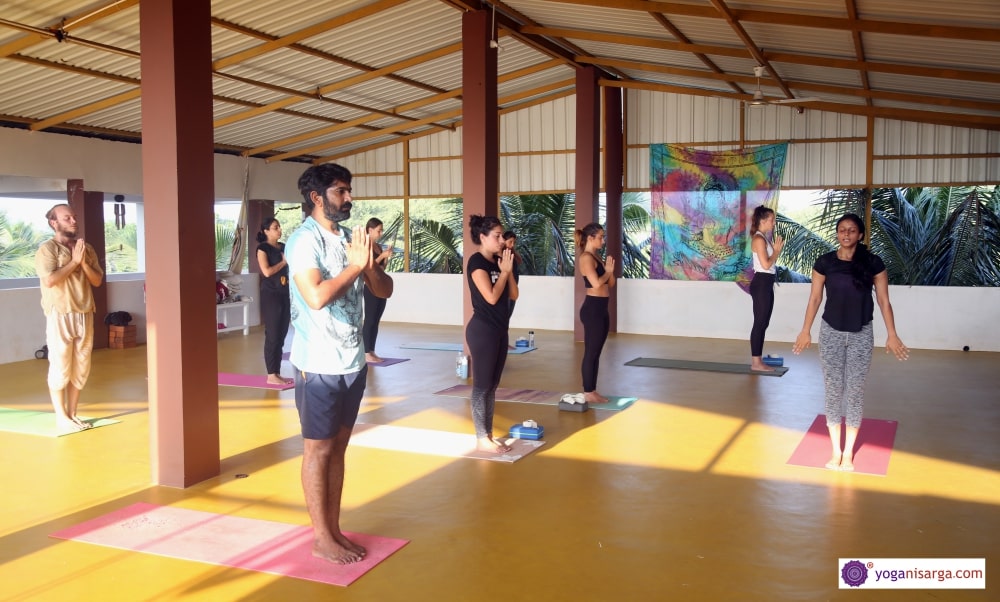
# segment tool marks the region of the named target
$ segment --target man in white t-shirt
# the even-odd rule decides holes
[[[371,243],[362,225],[350,232],[339,224],[351,218],[351,172],[338,164],[323,164],[307,168],[298,183],[308,217],[288,239],[285,251],[290,273],[291,322],[295,330],[290,357],[295,369],[295,397],[304,439],[302,480],[306,503],[314,531],[313,555],[342,565],[359,561],[367,554],[364,547],[348,539],[340,529],[340,509],[344,478],[346,449],[356,420],[366,384],[367,367],[361,333],[363,318],[363,284],[377,297],[388,298],[393,292],[392,278],[372,258]]]

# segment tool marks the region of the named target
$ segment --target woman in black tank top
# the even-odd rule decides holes
[[[613,257],[609,256],[602,262],[597,253],[605,246],[605,232],[599,224],[592,223],[575,232],[577,248],[581,250],[578,266],[586,289],[586,296],[579,315],[584,328],[585,350],[581,368],[584,397],[588,403],[607,403],[608,399],[597,392],[597,378],[600,356],[609,333],[610,321],[608,306],[610,290],[615,284]]]

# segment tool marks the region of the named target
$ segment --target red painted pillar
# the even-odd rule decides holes
[[[148,356],[151,448],[154,483],[184,488],[220,474],[216,314],[214,304],[214,165],[211,60],[210,3],[203,0],[160,0],[140,4],[143,143],[142,148],[147,251]]]
[[[586,66],[578,69],[576,77],[576,163],[575,224],[577,229],[581,229],[589,223],[598,221],[599,186],[600,178],[600,95],[598,81],[598,72],[595,66]],[[583,341],[584,331],[577,311],[584,301],[585,291],[579,269],[575,269],[574,282],[574,337],[576,341]],[[576,249],[578,257],[580,249]]]
[[[615,259],[615,277],[621,278],[623,271],[623,247],[624,239],[622,198],[624,178],[624,139],[622,113],[622,89],[615,86],[607,86],[603,88],[604,106],[604,184],[606,204],[606,249]],[[617,296],[618,287],[611,288],[609,303],[610,327],[611,332],[617,332]]]
[[[67,181],[67,202],[77,216],[77,236],[93,246],[100,265],[105,274],[104,285],[92,289],[95,304],[93,349],[108,348],[108,331],[103,321],[108,311],[108,297],[106,251],[103,208],[104,193],[85,191],[83,179],[72,179]]]
[[[474,214],[499,216],[499,130],[497,104],[497,49],[489,46],[493,37],[491,12],[481,10],[463,13],[462,24],[463,46],[463,112],[462,135],[463,176],[463,257],[465,261],[480,248],[472,244],[467,225],[470,216]],[[471,298],[468,289],[467,280],[463,277],[463,324],[467,324],[472,315]]]

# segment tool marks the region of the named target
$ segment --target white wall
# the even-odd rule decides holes
[[[34,358],[34,353],[45,344],[45,317],[40,306],[40,293],[36,279],[24,279],[26,288],[0,290],[0,331],[3,343],[0,347],[0,363],[16,362]],[[137,343],[144,344],[147,338],[146,315],[143,287],[144,282],[143,275],[112,276],[113,280],[106,283],[108,290],[108,311],[128,311],[133,317],[132,325],[137,326]],[[243,295],[253,297],[254,301],[249,308],[250,324],[256,326],[260,323],[257,299],[258,276],[254,274],[243,274]],[[103,328],[104,315],[95,315],[95,328]],[[205,298],[212,299],[211,291]]]
[[[732,339],[747,339],[752,323],[750,298],[733,283],[621,279],[618,286],[618,331],[624,333]],[[1000,288],[921,287],[889,286],[899,335],[910,348],[958,350],[967,345],[974,351],[1000,352]],[[383,316],[384,321],[459,326],[462,322],[462,275],[394,273],[395,290]],[[577,308],[573,300],[573,278],[521,276],[520,295],[511,324],[511,331],[544,330],[572,331]],[[39,303],[38,288],[0,290],[0,330],[4,335],[4,345],[0,346],[0,364],[28,359],[44,344],[45,321]],[[767,335],[767,341],[793,342],[801,327],[810,284],[780,284],[776,289],[775,309]],[[109,282],[109,311],[128,310],[133,316],[140,344],[146,341],[146,324],[141,281]],[[257,276],[244,273],[243,294],[256,298],[250,309],[251,325],[259,325],[259,310],[256,302]],[[877,345],[885,345],[885,329],[877,308],[874,322]],[[814,341],[818,339],[818,318],[813,328]]]
[[[624,333],[733,339],[748,339],[752,321],[751,298],[733,283],[621,279],[618,286],[618,331]],[[967,345],[974,351],[1000,351],[1000,288],[923,287],[890,286],[890,292],[898,333],[908,346],[915,349],[957,350]],[[382,319],[387,322],[398,322],[460,325],[462,312],[462,276],[394,274],[395,292]],[[520,295],[511,323],[511,330],[571,330],[578,308],[574,306],[572,278],[521,276]],[[766,336],[769,341],[793,342],[801,328],[810,284],[780,284],[776,289],[775,310]],[[877,344],[884,345],[886,333],[877,306],[874,324]],[[813,325],[813,341],[818,340],[819,318]]]

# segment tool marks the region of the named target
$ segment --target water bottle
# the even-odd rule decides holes
[[[459,352],[456,358],[456,376],[461,379],[468,379],[468,360],[467,356],[463,352]]]
[[[528,332],[528,344],[529,348],[534,348],[535,344],[535,335],[533,330]]]

